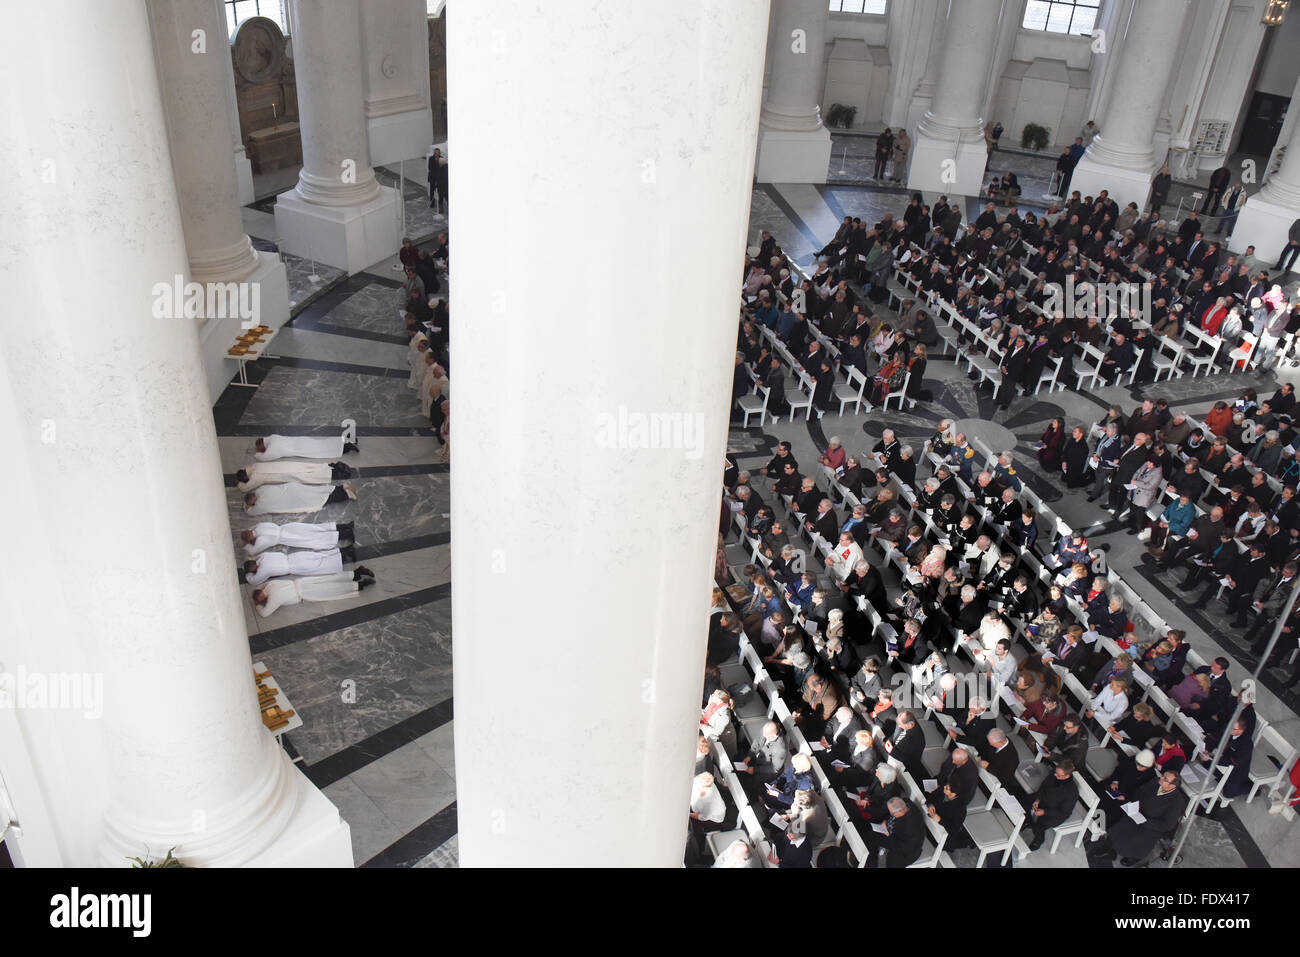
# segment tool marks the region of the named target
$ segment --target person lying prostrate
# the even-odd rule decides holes
[[[329,504],[357,499],[355,487],[350,481],[337,486],[306,485],[295,482],[288,482],[284,484],[271,485],[261,488],[255,492],[249,492],[244,496],[245,510],[250,515],[315,512]]]
[[[325,601],[345,599],[354,595],[375,582],[373,574],[363,566],[359,566],[352,572],[341,572],[334,574],[301,578],[272,579],[251,594],[259,616],[267,617],[280,607],[307,601]]]
[[[322,550],[354,544],[353,523],[342,523],[328,522],[316,524],[306,523],[288,523],[281,526],[271,522],[263,522],[241,532],[241,538],[246,552],[251,558],[270,548],[279,545],[297,549]]]
[[[294,482],[309,485],[326,485],[336,480],[352,477],[352,471],[345,463],[335,462],[327,464],[300,462],[256,463],[239,470],[235,475],[238,490],[246,492],[264,485]]]
[[[344,549],[335,548],[325,551],[268,552],[256,559],[246,560],[243,565],[247,583],[255,587],[272,578],[295,576],[331,575],[341,572],[345,563],[350,564],[356,561],[355,550],[351,545]]]

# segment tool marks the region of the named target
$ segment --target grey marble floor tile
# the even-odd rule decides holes
[[[407,369],[408,349],[404,346],[286,326],[278,333],[275,342],[275,354],[284,356],[368,366],[384,369]]]
[[[416,739],[415,744],[426,752],[441,767],[455,778],[454,741],[454,721],[450,721],[438,728]]]
[[[374,801],[366,794],[347,776],[323,789],[325,796],[338,808],[340,815],[349,825],[352,841],[354,864],[359,866],[399,839],[404,833],[386,817]]]
[[[350,778],[404,834],[411,831],[456,799],[455,781],[422,750],[412,743],[404,746],[354,772]]]
[[[354,418],[360,426],[428,427],[428,419],[420,414],[418,402],[407,388],[405,379],[277,365],[269,372],[241,418],[240,425],[308,425],[333,424],[345,418]]]
[[[458,838],[454,836],[414,865],[415,868],[458,868]]]

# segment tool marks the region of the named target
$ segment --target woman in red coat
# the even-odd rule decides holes
[[[1222,436],[1233,423],[1233,412],[1225,402],[1220,401],[1215,404],[1213,408],[1205,417],[1206,427],[1217,436]]]
[[[1061,468],[1061,451],[1064,440],[1064,429],[1063,420],[1058,417],[1053,418],[1037,444],[1038,458],[1041,466],[1049,473],[1056,473]]]

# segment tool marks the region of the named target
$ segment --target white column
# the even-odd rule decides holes
[[[771,0],[772,35],[770,42],[771,56],[767,95],[762,107],[757,160],[757,177],[760,182],[791,183],[825,183],[831,149],[831,135],[822,123],[819,99],[825,75],[825,52],[828,6],[825,0]]]
[[[987,161],[987,147],[983,132],[984,120],[981,113],[989,67],[995,55],[1000,29],[1003,0],[954,0],[949,7],[943,52],[939,60],[939,74],[930,108],[920,122],[915,135],[908,179],[908,187],[930,192],[970,196],[979,194]]]
[[[351,275],[395,253],[400,245],[396,189],[379,186],[371,166],[363,98],[363,68],[359,0],[291,0],[293,50],[304,162],[296,189],[279,195],[274,212],[281,250],[343,269]]]
[[[289,317],[288,275],[278,253],[255,250],[242,226],[235,166],[229,153],[229,103],[226,91],[231,75],[224,11],[210,0],[149,0],[149,9],[173,165],[192,280],[201,285],[243,283],[249,288],[242,301],[255,306],[246,316],[225,307],[226,299],[214,297],[218,314],[202,317],[200,345],[210,401],[214,404],[239,369],[226,352],[242,330],[260,324],[278,329]]]
[[[226,29],[225,9],[227,4],[222,0],[208,0],[217,10],[221,25],[224,57],[223,62],[224,84],[228,102],[237,187],[237,203],[242,207],[251,204],[255,199],[255,194],[251,166],[242,138],[233,65],[231,60],[229,39]]]
[[[294,768],[259,719],[218,453],[192,319],[154,318],[156,286],[186,272],[185,250],[145,0],[105,4],[53,0],[14,9],[0,51],[7,83],[0,154],[8,170],[5,258],[0,263],[0,294],[14,320],[0,330],[0,434],[7,436],[7,532],[20,546],[5,550],[0,581],[7,622],[0,636],[0,657],[9,671],[45,677],[63,687],[62,705],[19,707],[4,739],[27,752],[18,760],[0,755],[20,818],[56,831],[20,837],[28,865],[126,866],[128,856],[176,854],[194,865],[350,861],[346,824]],[[76,281],[56,279],[69,248],[78,250]],[[70,49],[77,51],[76,69],[48,72]],[[44,77],[18,90],[16,77]],[[74,687],[84,693],[72,708]]]
[[[1070,189],[1095,196],[1104,188],[1121,207],[1135,201],[1143,208],[1149,196],[1151,182],[1164,157],[1155,155],[1155,132],[1162,102],[1181,53],[1178,42],[1189,7],[1188,0],[1141,0],[1133,5],[1131,15],[1119,40],[1118,61],[1114,67],[1107,108],[1097,120],[1100,130],[1079,162],[1071,178]]]
[[[1284,158],[1279,169],[1265,180],[1259,192],[1248,198],[1239,216],[1230,241],[1230,250],[1241,251],[1248,245],[1255,245],[1258,258],[1272,269],[1288,240],[1290,227],[1300,216],[1300,123],[1293,123]],[[1300,104],[1300,81],[1292,96],[1292,102]]]
[[[448,24],[450,123],[455,132],[451,226],[459,244],[495,253],[465,257],[453,272],[453,342],[484,374],[465,374],[452,411],[453,589],[459,844],[462,865],[681,866],[705,655],[706,624],[736,335],[736,286],[745,249],[768,4],[730,0],[665,0],[649,5],[586,0],[540,6],[481,0],[458,6]],[[505,449],[532,466],[527,483],[484,484]],[[536,296],[562,270],[578,249],[584,278],[571,296]],[[673,276],[670,306],[638,293],[650,276]],[[506,594],[526,620],[503,613]],[[501,322],[527,315],[504,337]],[[520,174],[519,157],[540,158]]]

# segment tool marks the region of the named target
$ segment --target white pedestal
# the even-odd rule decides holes
[[[255,201],[255,194],[251,166],[251,162],[247,157],[245,149],[241,146],[235,150],[234,157],[236,180],[237,202],[240,207],[246,206]]]
[[[760,183],[826,183],[832,145],[829,131],[823,127],[815,131],[799,132],[772,130],[760,130],[758,137],[756,177]]]
[[[989,153],[984,142],[960,143],[954,156],[954,143],[950,140],[945,141],[937,140],[919,131],[914,138],[907,183],[909,189],[938,194],[970,196],[978,196],[981,192]]]
[[[210,402],[214,404],[237,372],[238,362],[226,352],[241,333],[242,320],[237,316],[223,319],[207,319],[200,329],[200,351]],[[260,313],[254,325],[260,324],[278,330],[289,318],[289,293],[286,267],[277,254],[257,250],[258,266],[243,282],[259,284]]]
[[[350,868],[354,866],[349,825],[340,818],[337,808],[296,768],[292,777],[297,795],[297,804],[293,815],[284,830],[271,846],[242,866],[270,868]]]
[[[1122,209],[1130,202],[1135,202],[1140,210],[1144,208],[1149,197],[1155,169],[1136,169],[1099,162],[1085,154],[1077,164],[1070,182],[1069,192],[1079,191],[1082,196],[1097,196],[1103,188],[1108,191],[1110,197]]]
[[[1247,199],[1240,212],[1229,243],[1229,251],[1242,252],[1248,244],[1256,247],[1256,256],[1271,272],[1288,241],[1290,227],[1300,215],[1300,210],[1261,198],[1259,193]]]
[[[380,187],[379,196],[364,204],[332,207],[303,201],[297,189],[280,194],[275,205],[276,230],[281,251],[346,270],[351,276],[371,265],[397,253],[400,243],[396,189]]]
[[[391,166],[421,155],[425,152],[432,137],[432,114],[428,107],[386,115],[368,118],[367,127],[371,166]],[[426,171],[421,169],[418,178],[422,180]]]

